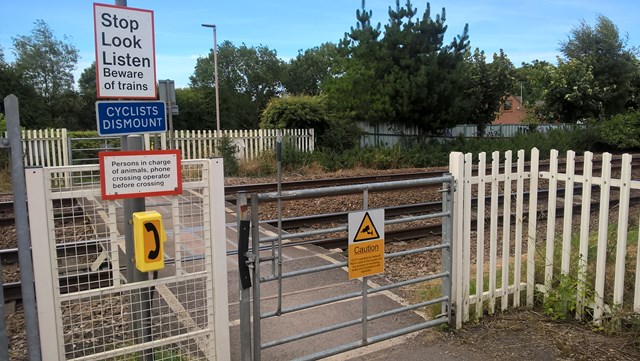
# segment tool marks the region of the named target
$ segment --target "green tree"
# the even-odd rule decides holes
[[[287,75],[283,84],[288,94],[295,95],[320,95],[321,91],[321,84],[332,75],[336,60],[337,54],[337,45],[333,43],[325,43],[320,46],[308,49],[303,52],[300,50],[297,56],[289,62],[287,69]]]
[[[603,114],[603,98],[600,96],[605,92],[598,87],[598,83],[595,79],[591,66],[577,59],[566,61],[558,58],[558,66],[549,73],[550,81],[544,93],[545,103],[544,108],[552,118],[564,122],[568,122],[572,123],[582,119],[589,118],[598,117]]]
[[[433,20],[428,2],[422,18],[416,17],[417,11],[408,0],[404,6],[397,0],[395,9],[389,8],[389,23],[385,27],[384,37],[380,39],[380,26],[371,26],[372,11],[367,11],[364,0],[361,9],[356,12],[358,23],[341,43],[343,65],[339,74],[327,84],[328,95],[337,108],[342,110],[356,120],[367,121],[371,123],[390,122],[416,126],[426,132],[435,132],[457,123],[466,113],[465,102],[464,55],[468,50],[468,27],[449,44],[444,44],[446,14],[444,9]]]
[[[96,115],[95,104],[97,100],[96,83],[96,66],[94,61],[91,65],[83,70],[78,80],[78,86],[80,107],[79,111],[81,115],[79,121],[78,128],[84,130],[92,130],[96,128]]]
[[[48,114],[44,100],[36,91],[35,88],[23,80],[22,77],[15,67],[5,62],[3,53],[0,59],[0,113],[4,113],[4,102],[2,101],[7,95],[12,94],[16,95],[19,99],[20,109],[21,124],[28,128],[33,128],[42,123],[43,119],[47,118]]]
[[[476,48],[473,54],[468,61],[468,74],[467,78],[469,82],[467,93],[467,98],[470,103],[470,110],[468,123],[473,123],[478,125],[478,132],[484,135],[484,130],[488,124],[493,122],[501,104],[507,97],[513,87],[513,77],[514,69],[513,65],[501,48],[499,55],[494,53],[492,62],[487,64],[485,53]]]
[[[260,113],[270,99],[281,94],[283,90],[282,82],[285,75],[285,63],[278,58],[275,50],[271,50],[265,46],[248,47],[244,44],[238,47],[225,40],[217,50],[219,94],[220,98],[220,117],[223,128],[254,128],[258,126]],[[197,59],[194,73],[190,78],[190,87],[214,89],[213,50],[208,57]]]
[[[36,119],[27,119],[27,125],[34,126],[54,126],[58,124],[77,124],[78,104],[73,86],[74,82],[72,73],[76,66],[78,58],[78,49],[69,43],[66,35],[64,41],[56,39],[51,28],[42,20],[37,20],[30,35],[23,35],[13,38],[13,43],[15,58],[13,65],[19,82],[29,86],[40,96],[44,106],[44,112],[38,112]]]
[[[536,102],[544,101],[544,93],[546,88],[550,81],[550,77],[549,76],[555,67],[554,65],[546,61],[535,60],[530,63],[522,63],[521,67],[514,69],[514,81],[511,90],[511,94],[517,94],[522,95],[524,103],[528,106],[534,106]]]
[[[23,76],[47,101],[50,106],[55,101],[57,96],[64,94],[67,90],[72,90],[74,82],[72,73],[76,66],[78,59],[78,51],[76,47],[68,42],[66,35],[63,41],[56,39],[51,28],[42,20],[36,20],[31,35],[24,35],[13,38],[13,42],[16,59],[14,65]]]
[[[600,15],[597,19],[597,23],[593,27],[584,21],[577,27],[572,30],[567,40],[561,43],[561,50],[565,58],[564,64],[566,65],[576,62],[573,68],[581,68],[583,73],[589,70],[592,75],[592,83],[588,88],[593,91],[586,93],[581,93],[582,99],[578,100],[578,95],[570,95],[571,100],[566,100],[572,103],[592,104],[589,110],[593,113],[581,115],[596,117],[609,116],[625,112],[630,107],[637,106],[629,94],[637,94],[637,89],[633,88],[638,82],[638,62],[634,50],[627,46],[628,39],[621,37],[617,26],[607,17]],[[573,119],[580,117],[576,115],[568,118]],[[596,107],[592,106],[596,103],[601,103]]]
[[[179,114],[173,117],[174,129],[179,130],[208,129],[216,130],[216,126],[215,109],[213,89],[205,88],[178,88],[176,91],[176,101],[179,106]]]
[[[347,33],[339,44],[338,51],[339,59],[336,63],[335,76],[325,82],[323,88],[327,93],[332,108],[336,109],[349,119],[358,121],[381,122],[388,120],[391,115],[391,101],[381,80],[384,76],[384,69],[382,65],[385,61],[379,37],[381,33],[381,27],[379,23],[374,27],[371,23],[372,11],[366,9],[365,1],[363,0],[361,8],[356,11],[357,24]]]

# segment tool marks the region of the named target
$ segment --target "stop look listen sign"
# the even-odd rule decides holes
[[[112,5],[94,3],[94,15],[96,62],[97,98],[139,99],[157,99],[155,51],[153,11]]]

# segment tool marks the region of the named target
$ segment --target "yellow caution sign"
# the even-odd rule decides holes
[[[365,211],[353,212],[349,213],[348,237],[349,241],[348,250],[348,273],[349,279],[359,278],[373,275],[383,273],[385,265],[384,254],[384,209],[373,209]]]
[[[348,275],[350,280],[356,278],[378,274],[384,272],[384,267],[385,263],[384,258],[384,239],[377,239],[377,240],[360,243],[354,243],[349,245],[348,258]]]
[[[366,212],[363,218],[356,234],[353,240],[355,242],[367,241],[381,238],[369,213],[370,212]]]
[[[133,213],[133,230],[135,249],[135,260],[136,268],[143,272],[147,272],[162,269],[164,268],[164,258],[163,245],[166,239],[166,234],[163,224],[161,214],[156,211],[148,211],[144,212],[137,212]]]

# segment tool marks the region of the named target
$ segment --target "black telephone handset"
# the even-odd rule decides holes
[[[153,223],[149,222],[144,224],[145,228],[148,232],[153,232],[154,239],[155,243],[155,249],[150,251],[148,255],[149,260],[154,260],[159,256],[160,248],[160,237],[157,229]]]

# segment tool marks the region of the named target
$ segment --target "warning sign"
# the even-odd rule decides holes
[[[348,257],[349,279],[351,279],[368,276],[384,272],[384,209],[378,209],[366,211],[349,213],[349,222],[348,231],[349,242]]]
[[[378,240],[359,243],[349,245],[349,256],[348,261],[349,279],[351,279],[378,274],[384,272],[384,239],[376,239]]]
[[[154,11],[94,3],[94,27],[96,62],[96,82],[98,98],[145,99],[157,99],[154,29]]]
[[[155,151],[135,151],[103,152],[99,153],[100,174],[102,198],[106,200],[122,198],[139,198],[151,196],[170,195],[176,195],[182,193],[182,179],[180,155],[180,150],[159,150]]]
[[[358,226],[358,231],[354,237],[353,242],[367,241],[381,238],[368,212],[366,212],[359,227]]]

